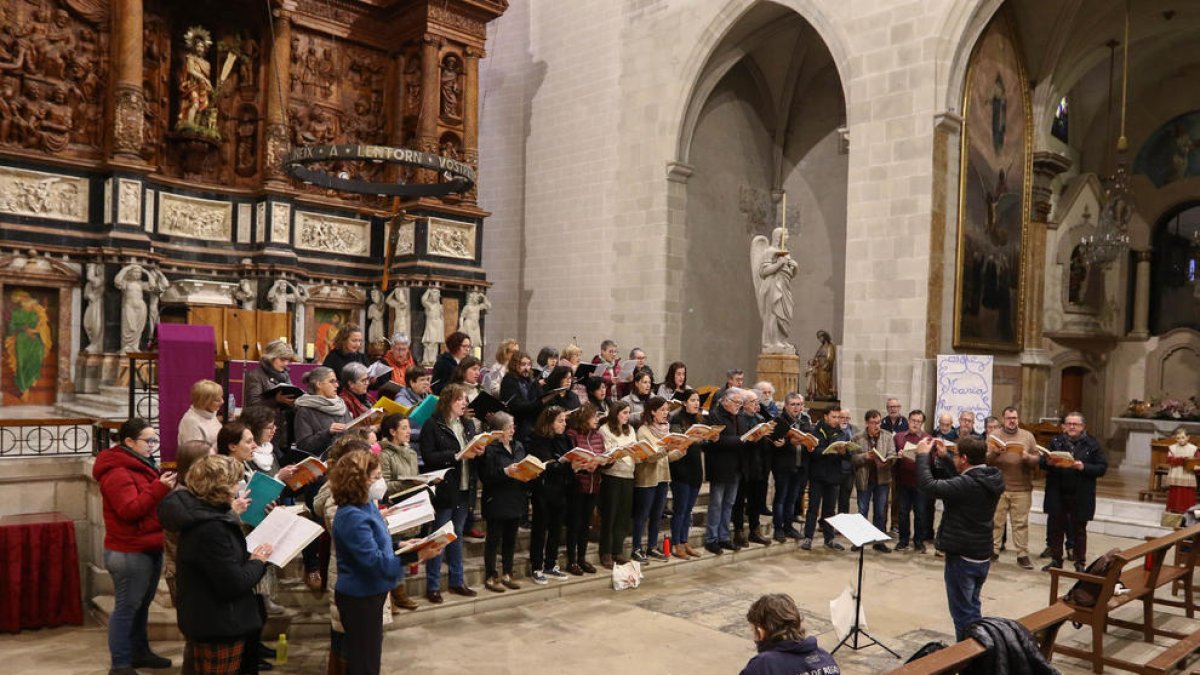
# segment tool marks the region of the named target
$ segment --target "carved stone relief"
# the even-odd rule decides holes
[[[290,222],[291,206],[285,203],[273,202],[271,214],[271,242],[287,244],[290,240]]]
[[[473,36],[479,37],[486,36],[486,26],[482,21],[451,10],[441,5],[430,4],[428,8],[430,21],[461,30]]]
[[[252,208],[250,204],[246,203],[240,203],[237,207],[237,241],[240,243],[250,243],[251,239],[252,217]]]
[[[3,19],[0,23],[0,70],[4,75],[0,88],[0,145],[68,156],[95,157],[102,143],[101,122],[107,69],[109,29],[106,12],[88,10],[87,3],[64,2],[60,0],[13,0],[3,4]]]
[[[408,221],[401,224],[398,229],[396,245],[394,255],[410,255],[415,253],[415,222]]]
[[[471,260],[475,259],[476,244],[475,224],[431,217],[428,221],[428,238],[426,250],[429,254]]]
[[[259,202],[255,208],[255,239],[260,243],[265,241],[266,225],[266,208],[264,202]]]
[[[6,167],[1,167],[0,172],[0,211],[10,214],[50,218],[75,222],[88,222],[88,180],[84,178]]]
[[[232,205],[225,202],[190,197],[162,192],[159,197],[159,210],[158,233],[216,241],[229,241],[232,233]]]
[[[140,226],[142,188],[139,182],[127,179],[118,179],[117,222],[125,225]]]
[[[345,255],[366,255],[370,249],[370,221],[300,211],[296,211],[295,218],[296,228],[295,247],[305,249]]]

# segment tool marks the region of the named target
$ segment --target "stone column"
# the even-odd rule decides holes
[[[464,51],[465,61],[465,84],[463,96],[464,150],[463,161],[473,167],[478,168],[478,116],[479,94],[479,60],[483,55],[481,51],[473,47],[469,47]],[[475,204],[477,200],[478,185],[463,195],[463,204]]]
[[[1148,324],[1148,319],[1150,299],[1150,273],[1151,249],[1134,251],[1136,261],[1135,276],[1135,288],[1133,324],[1129,337],[1144,339],[1149,337]]]
[[[142,0],[114,0],[111,5],[112,27],[111,45],[113,66],[113,122],[112,151],[114,158],[127,161],[142,162],[141,152],[144,133],[143,54],[143,25]]]
[[[273,11],[273,22],[274,42],[271,49],[269,68],[267,73],[266,120],[264,131],[264,171],[268,186],[275,188],[287,187],[287,180],[283,168],[283,161],[290,148],[286,101],[290,87],[291,37],[291,15],[297,6],[295,0],[278,0]]]

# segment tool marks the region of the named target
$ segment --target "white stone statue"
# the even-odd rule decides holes
[[[409,304],[409,295],[407,287],[397,286],[387,297],[386,304],[393,309],[393,321],[392,334],[403,333],[401,334],[410,335]]]
[[[425,312],[426,321],[422,340],[423,344],[422,365],[432,366],[439,353],[439,345],[445,340],[445,327],[443,310],[441,300],[440,290],[435,287],[427,290],[422,297],[422,302]]]
[[[147,325],[147,306],[144,295],[151,280],[141,265],[134,263],[121,269],[114,278],[114,286],[122,293],[121,310],[121,336],[120,349],[122,353],[136,352],[140,350],[143,335]]]
[[[241,279],[232,293],[232,297],[236,303],[237,301],[243,310],[254,310],[256,303],[256,293],[250,281],[246,279]]]
[[[284,313],[288,312],[288,304],[293,302],[296,306],[297,315],[301,314],[301,309],[308,298],[308,292],[302,287],[294,284],[284,279],[278,279],[270,288],[267,295],[267,301],[271,303],[273,312]]]
[[[160,299],[170,286],[170,281],[157,267],[147,270],[149,281],[147,289],[149,293],[149,303],[148,308],[147,331],[153,336],[160,319]]]
[[[83,314],[83,327],[89,343],[83,352],[97,355],[103,351],[103,328],[104,268],[102,264],[92,263],[87,266],[87,279],[82,293],[87,306]]]
[[[385,338],[384,328],[386,308],[382,292],[377,288],[371,288],[369,292],[369,303],[367,309],[367,344],[377,343]]]
[[[793,305],[792,281],[797,271],[798,265],[783,246],[784,228],[774,228],[770,242],[762,234],[753,238],[751,244],[751,269],[759,311],[762,321],[762,352],[767,353],[795,353],[795,346],[789,342]]]
[[[468,335],[471,339],[472,345],[482,347],[483,343],[481,325],[481,314],[492,308],[484,293],[479,291],[472,291],[467,294],[466,304],[460,313],[458,330]]]

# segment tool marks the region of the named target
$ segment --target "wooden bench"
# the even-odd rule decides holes
[[[1200,534],[1200,524],[1155,538],[1118,553],[1114,563],[1103,577],[1062,569],[1051,569],[1050,603],[1065,602],[1059,600],[1059,579],[1094,582],[1100,586],[1095,605],[1090,607],[1071,605],[1071,621],[1089,626],[1092,632],[1092,645],[1090,650],[1055,644],[1053,651],[1091,662],[1094,673],[1100,673],[1106,665],[1136,672],[1150,672],[1146,666],[1104,655],[1103,641],[1107,626],[1111,625],[1141,631],[1144,642],[1153,642],[1154,636],[1158,635],[1184,641],[1191,636],[1154,627],[1154,608],[1156,604],[1183,607],[1189,617],[1195,616],[1191,580],[1195,562],[1195,542]],[[1112,618],[1111,613],[1118,608],[1136,601],[1142,602],[1142,616],[1141,622]],[[1155,591],[1163,586],[1174,587],[1180,581],[1186,595],[1183,601],[1155,598]],[[1169,553],[1182,544],[1186,546],[1186,554],[1179,553],[1168,563]],[[1118,595],[1118,583],[1128,590]],[[1188,656],[1189,651],[1179,656],[1176,662]]]
[[[972,661],[987,652],[984,646],[973,638],[968,638],[946,648],[935,652],[892,671],[891,675],[937,675],[945,673],[958,673]],[[1059,602],[1018,619],[1034,636],[1042,652],[1049,660],[1060,628],[1073,614],[1073,609],[1063,603]]]

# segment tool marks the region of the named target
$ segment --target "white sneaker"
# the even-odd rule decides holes
[[[545,585],[549,583],[546,576],[543,572],[539,570],[540,571],[532,571],[531,577],[534,583],[540,585]]]
[[[555,565],[551,570],[545,572],[545,575],[549,578],[566,581],[570,576],[561,571],[559,566]]]

